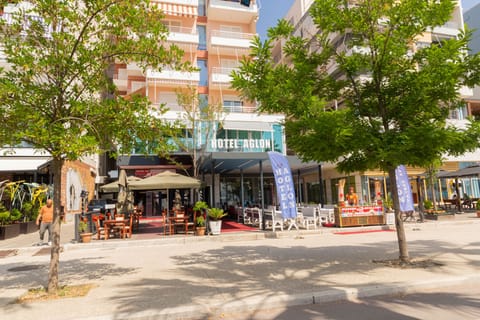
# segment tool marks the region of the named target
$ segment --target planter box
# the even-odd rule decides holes
[[[210,220],[209,222],[210,230],[213,236],[214,235],[219,235],[221,232],[221,227],[222,221],[220,220],[214,221]]]
[[[20,232],[21,234],[25,234],[32,233],[38,231],[39,227],[40,226],[37,226],[35,221],[29,221],[27,222],[20,222]]]
[[[442,221],[447,220],[451,220],[455,218],[455,214],[451,213],[451,214],[444,213],[446,214],[432,214],[426,213],[425,215],[425,219],[429,220]]]
[[[20,233],[20,224],[18,223],[14,224],[12,224],[8,225],[0,226],[0,240],[3,240],[12,238],[17,237]]]

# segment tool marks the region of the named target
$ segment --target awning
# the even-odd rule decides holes
[[[38,167],[48,162],[51,159],[39,158],[41,159],[36,158],[32,159],[33,158],[25,158],[9,157],[4,158],[0,158],[0,171],[6,172],[15,171],[20,171],[18,172],[27,171],[37,171]]]
[[[478,165],[473,165],[475,166],[466,167],[452,172],[446,171],[437,175],[438,178],[449,178],[468,177],[468,176],[473,177],[480,176],[480,166]]]
[[[178,4],[166,3],[157,3],[158,8],[162,10],[166,15],[182,16],[189,17],[194,17],[198,15],[197,8],[197,7]]]
[[[239,121],[238,121],[224,121],[223,125],[223,129],[230,130],[234,130],[255,131],[268,131],[266,132],[272,131],[272,126],[270,123],[262,122]]]

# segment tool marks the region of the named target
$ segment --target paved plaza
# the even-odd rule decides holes
[[[469,283],[480,283],[480,244],[479,237],[480,219],[473,213],[464,213],[453,220],[442,222],[409,223],[405,225],[409,251],[412,258],[429,258],[439,264],[434,267],[410,269],[393,268],[372,261],[398,258],[397,234],[384,226],[348,228],[323,228],[308,231],[258,232],[225,233],[218,236],[153,236],[146,238],[99,240],[87,244],[73,243],[73,223],[62,225],[62,248],[59,277],[61,284],[91,283],[96,286],[84,297],[54,300],[15,305],[14,300],[28,289],[47,285],[50,248],[33,246],[39,240],[36,233],[0,242],[0,251],[4,254],[0,260],[0,301],[3,318],[11,320],[19,319],[220,319],[224,313],[239,313],[245,315],[245,319],[254,319],[254,314],[260,310],[321,303],[339,300],[353,300],[370,296],[413,292]]]

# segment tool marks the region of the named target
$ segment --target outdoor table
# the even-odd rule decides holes
[[[171,224],[170,223],[170,228],[173,228],[174,233],[176,233],[176,226],[180,225],[184,225],[185,227],[185,234],[187,234],[188,230],[188,221],[189,217],[185,215],[185,216],[178,217],[174,216],[167,218],[170,220]]]
[[[119,228],[121,233],[122,238],[124,238],[124,234],[123,229],[124,229],[127,222],[127,220],[123,219],[116,219],[114,220],[104,220],[105,240],[109,239],[110,234],[110,230],[115,228]]]

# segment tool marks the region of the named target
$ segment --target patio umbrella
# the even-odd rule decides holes
[[[127,190],[127,176],[125,170],[121,169],[119,176],[118,185],[117,206],[117,210],[121,213],[125,213],[127,210],[126,205],[127,207],[127,195],[128,197]]]
[[[165,171],[156,175],[146,178],[140,181],[136,181],[132,182],[129,186],[130,190],[144,190],[177,189],[187,189],[192,188],[197,189],[201,187],[201,181],[197,179],[189,177],[169,171]],[[168,196],[168,191],[167,194],[167,203],[169,203]]]
[[[102,192],[108,193],[119,192],[119,182],[118,180],[99,187]],[[140,178],[135,176],[128,176],[127,179],[127,185],[134,181],[138,181],[143,179]]]
[[[180,189],[199,188],[201,185],[201,181],[197,179],[189,177],[179,174],[172,172],[166,171],[150,177],[149,177],[139,181],[134,181],[129,184],[129,190],[149,190],[172,189]]]

